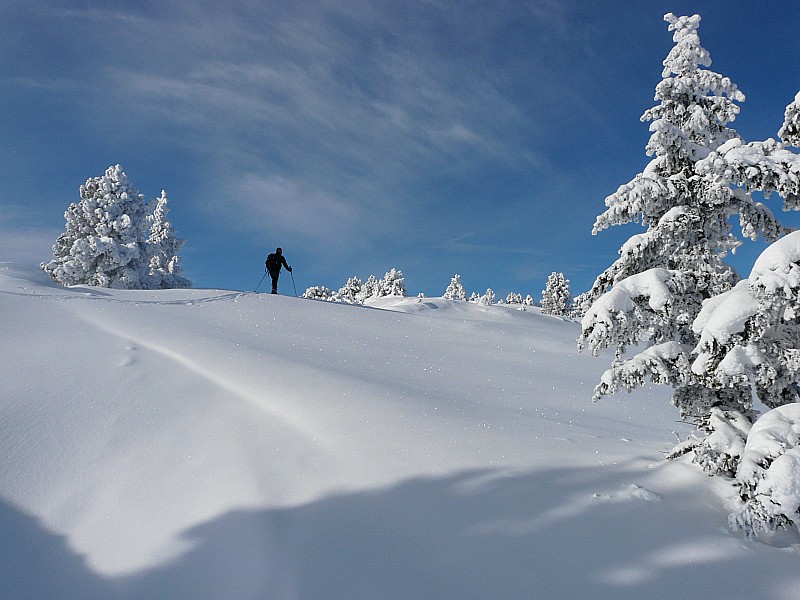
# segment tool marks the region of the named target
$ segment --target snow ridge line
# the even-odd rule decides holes
[[[268,396],[262,392],[255,391],[243,383],[220,374],[214,369],[213,365],[206,366],[178,351],[169,348],[162,344],[113,326],[97,318],[91,318],[84,315],[76,315],[88,324],[128,342],[149,350],[177,364],[242,401],[253,405],[286,423],[291,428],[310,438],[311,443],[320,446],[320,436],[304,421],[272,406],[268,401]]]

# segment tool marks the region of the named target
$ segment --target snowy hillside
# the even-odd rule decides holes
[[[0,545],[0,586],[2,598],[454,599],[638,598],[772,599],[798,597],[800,566],[794,538],[775,538],[775,547],[736,537],[726,529],[725,487],[688,464],[664,462],[662,455],[685,431],[663,388],[591,403],[592,388],[609,362],[576,353],[579,325],[540,314],[438,299],[385,299],[369,308],[276,296],[219,290],[123,291],[82,287],[61,289],[36,269],[0,263],[0,494],[4,536]]]

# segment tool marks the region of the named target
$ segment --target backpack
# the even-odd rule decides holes
[[[281,263],[280,259],[276,253],[270,253],[267,257],[265,265],[269,272],[275,272],[280,270]]]

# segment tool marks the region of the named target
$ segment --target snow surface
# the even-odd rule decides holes
[[[591,403],[592,390],[609,360],[576,353],[579,325],[536,312],[439,299],[385,298],[367,307],[223,290],[130,291],[56,286],[38,269],[0,263],[0,508],[4,533],[0,547],[0,588],[3,598],[447,599],[648,598],[765,599],[797,597],[800,567],[795,538],[773,547],[732,534],[726,527],[733,489],[684,462],[665,462],[661,453],[674,446],[677,414],[665,389],[644,390]]]

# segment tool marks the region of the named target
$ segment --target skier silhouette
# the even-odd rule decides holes
[[[272,280],[272,294],[277,294],[280,271],[282,266],[292,273],[292,268],[287,263],[285,258],[282,253],[282,248],[278,247],[275,252],[268,255],[265,264],[267,270]]]

